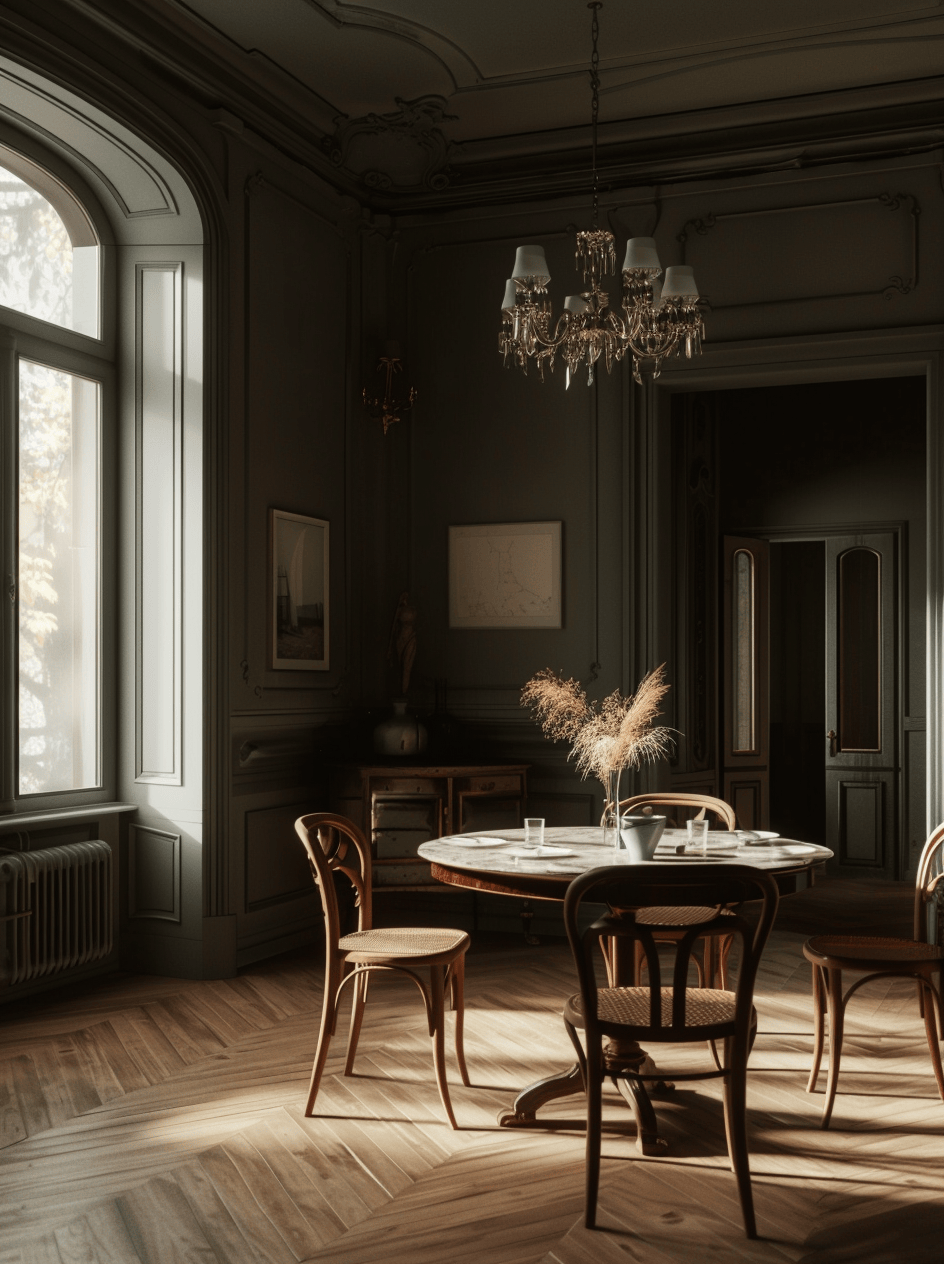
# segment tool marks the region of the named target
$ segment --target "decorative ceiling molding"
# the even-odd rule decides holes
[[[944,32],[931,37],[926,31],[903,35],[884,34],[889,28],[924,27],[934,22],[940,29],[944,16],[938,3],[907,13],[897,12],[814,23],[787,34],[746,34],[724,40],[703,40],[662,49],[647,47],[642,51],[605,55],[600,59],[603,78],[617,81],[601,87],[601,95],[623,91],[626,87],[684,75],[698,69],[794,53],[900,43],[921,43],[930,38],[943,39]],[[401,39],[431,54],[451,76],[457,92],[465,93],[538,83],[553,83],[587,75],[585,52],[565,42],[562,61],[553,67],[531,67],[508,73],[490,73],[466,48],[443,32],[388,10],[370,9],[342,0],[302,0],[335,28],[356,27]],[[633,71],[662,64],[666,69],[644,77],[633,77]]]
[[[419,189],[442,191],[450,182],[448,163],[455,146],[444,136],[439,126],[444,120],[456,118],[445,113],[446,99],[431,94],[412,101],[396,100],[398,110],[381,115],[370,113],[359,119],[338,119],[335,135],[325,142],[333,163],[360,177],[369,188],[382,190],[393,189]]]
[[[568,0],[520,0],[516,15],[520,24],[535,23],[535,39],[515,39],[496,0],[481,0],[473,20],[468,9],[418,3],[414,0],[386,0],[385,8],[370,8],[344,0],[279,0],[279,5],[228,8],[222,0],[160,0],[253,60],[267,59],[274,70],[332,101],[334,114],[363,117],[369,104],[376,113],[397,97],[412,99],[435,93],[465,98],[462,129],[454,139],[465,141],[502,135],[514,119],[523,133],[537,134],[545,127],[581,124],[586,112],[586,54]],[[601,61],[602,97],[615,102],[626,98],[631,114],[660,114],[672,109],[671,84],[684,81],[689,95],[682,109],[717,105],[719,91],[732,101],[789,95],[798,86],[821,93],[846,89],[852,80],[906,79],[943,68],[932,64],[926,49],[944,40],[944,13],[939,3],[904,9],[890,2],[882,12],[848,16],[848,4],[829,0],[779,23],[770,19],[769,7],[728,0],[722,21],[707,8],[679,30],[654,18],[641,26],[620,6],[607,14],[607,44]],[[287,22],[299,41],[287,44],[272,34]],[[358,73],[339,80],[338,64],[357,66]],[[873,57],[876,46],[895,54],[897,61]],[[315,24],[298,21],[299,11],[317,15]],[[415,18],[432,14],[439,30]],[[321,39],[314,37],[319,22],[330,28]],[[779,67],[772,81],[764,66]],[[399,84],[390,76],[393,67],[402,74]]]
[[[177,109],[199,110],[251,144],[271,146],[330,186],[378,213],[407,214],[574,194],[587,187],[589,147],[584,69],[574,70],[566,92],[554,94],[552,80],[531,84],[527,111],[512,83],[493,95],[496,78],[456,93],[378,90],[379,106],[345,111],[332,105],[315,70],[304,82],[259,50],[247,50],[201,15],[201,6],[225,23],[232,11],[255,19],[270,7],[230,4],[222,0],[1,0],[0,29],[8,55],[36,65],[35,50],[42,47],[41,63],[60,66],[59,78],[103,101],[116,118],[134,118],[139,129],[159,120],[152,103],[169,93]],[[610,114],[632,115],[600,123],[601,171],[604,191],[924,152],[944,145],[944,59],[941,39],[917,41],[903,37],[908,72],[887,83],[784,94],[766,99],[700,104],[702,84],[677,95],[696,104],[655,112],[659,101],[673,101],[671,87],[650,103],[649,115],[615,107],[634,86],[616,89]],[[374,41],[371,56],[337,62],[334,69],[374,88],[375,60],[386,55],[371,32],[385,26],[386,35],[420,48],[420,27],[374,11],[333,0],[278,0],[277,12],[303,13],[310,27],[325,31],[322,59],[341,28]],[[706,84],[723,85],[725,67],[709,67],[704,55],[718,56],[702,41],[699,66]],[[424,14],[441,12],[430,0],[373,0]],[[413,73],[425,63],[443,84],[447,78],[426,52],[406,56]],[[393,42],[384,69],[395,83],[401,56]],[[452,75],[472,75],[473,61],[452,58]],[[747,51],[736,34],[726,42],[732,59]],[[577,43],[563,41],[561,64],[579,54]],[[910,20],[902,17],[889,33],[907,34]],[[571,73],[549,59],[547,75]],[[616,58],[604,77],[604,92],[609,91]],[[649,60],[650,74],[662,74],[658,57]],[[667,51],[667,58],[692,51],[692,46]],[[461,104],[461,123],[446,112]],[[559,12],[557,0],[548,0],[548,15]],[[844,42],[851,23],[837,31]],[[703,32],[716,30],[706,18]]]
[[[338,29],[347,26],[364,28],[408,41],[431,54],[448,73],[455,87],[469,86],[483,80],[483,73],[464,49],[441,33],[401,16],[359,6],[355,7],[340,0],[305,0],[303,1]]]
[[[687,55],[684,61],[676,57],[662,70],[641,76],[620,78],[601,87],[600,96],[612,98],[651,84],[746,62],[775,59],[794,58],[802,54],[847,50],[899,47],[944,42],[944,28],[933,32],[865,37],[852,36],[840,39],[804,39],[751,46],[743,50],[711,53],[700,51]],[[627,71],[631,73],[633,66],[626,66]],[[650,66],[654,63],[650,60],[645,64]],[[936,23],[941,27],[941,18]]]

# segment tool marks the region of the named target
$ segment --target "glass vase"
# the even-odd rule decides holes
[[[603,783],[605,794],[602,822],[603,834],[603,845],[619,850],[620,844],[619,821],[619,797],[620,769],[614,769],[607,772]]]

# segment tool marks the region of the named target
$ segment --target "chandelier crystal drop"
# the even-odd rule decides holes
[[[507,368],[514,364],[527,374],[529,360],[535,361],[543,382],[545,364],[553,371],[558,352],[566,365],[566,386],[579,369],[586,365],[588,385],[593,383],[596,363],[602,358],[608,372],[628,352],[632,355],[634,380],[640,382],[643,363],[658,378],[663,360],[684,350],[688,358],[700,353],[704,332],[699,295],[690,266],[667,267],[660,285],[661,267],[653,237],[636,237],[628,241],[622,269],[622,316],[609,309],[609,298],[600,281],[616,271],[615,237],[611,232],[598,227],[597,129],[599,106],[599,0],[587,4],[593,14],[590,77],[592,92],[592,229],[577,231],[576,261],[587,287],[583,294],[566,296],[560,317],[554,322],[547,288],[550,278],[543,246],[518,246],[512,277],[506,283],[498,348]]]

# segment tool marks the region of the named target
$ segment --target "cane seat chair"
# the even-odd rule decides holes
[[[656,792],[637,795],[620,802],[620,812],[634,812],[642,815],[665,814],[667,827],[680,829],[688,819],[707,819],[720,830],[733,831],[736,827],[736,816],[733,808],[721,799],[701,794]],[[712,909],[651,908],[640,914],[649,923],[659,927],[656,937],[658,942],[676,943],[690,925],[705,921]],[[721,933],[705,937],[702,960],[693,959],[699,979],[706,986],[710,986],[719,972],[722,988],[728,985],[727,966],[730,943]],[[643,960],[641,946],[636,947],[635,981],[639,983]]]
[[[361,830],[345,816],[318,812],[300,817],[294,825],[307,853],[314,880],[321,896],[325,923],[325,982],[321,1023],[305,1114],[312,1115],[327,1057],[330,1040],[336,1031],[339,997],[349,983],[353,992],[348,1044],[344,1075],[351,1075],[362,1024],[370,974],[378,970],[404,973],[417,985],[424,1002],[438,1088],[449,1124],[457,1129],[445,1072],[445,995],[447,988],[455,1014],[455,1050],[462,1083],[470,1085],[463,1049],[463,1019],[464,959],[471,940],[464,931],[436,928],[372,928],[370,845]],[[348,880],[354,889],[358,917],[356,932],[342,934],[335,876]],[[420,972],[428,972],[428,982]]]
[[[748,1238],[757,1237],[749,1168],[746,1114],[746,1078],[748,1058],[756,1030],[753,990],[758,964],[776,914],[779,890],[772,876],[746,866],[726,864],[723,868],[684,862],[605,867],[588,871],[570,883],[564,902],[565,926],[577,969],[579,992],[567,999],[562,1016],[579,1061],[587,1098],[587,1131],[585,1227],[595,1228],[600,1166],[603,1079],[627,1079],[635,1098],[644,1090],[645,1080],[723,1078],[725,1131]],[[700,934],[715,932],[733,935],[741,947],[736,990],[687,987],[689,959]],[[639,1062],[633,1068],[625,1054],[625,1043],[635,1041],[648,1045],[705,1042],[722,1045],[720,1064],[693,1072]],[[636,943],[641,943],[648,965],[647,985],[598,987],[594,970],[595,947],[603,941],[615,945],[618,960]],[[644,921],[640,913],[656,906],[702,910],[710,920],[687,927],[679,939],[670,978],[663,984],[657,937],[659,928]],[[587,930],[579,928],[580,909],[584,900],[609,907]],[[746,901],[760,900],[760,911],[746,916],[740,906]],[[609,1063],[604,1038],[622,1043]],[[585,1051],[576,1031],[584,1030]]]
[[[849,999],[862,985],[877,978],[902,977],[915,979],[938,1091],[944,1101],[944,1077],[939,1043],[942,1037],[942,971],[944,967],[944,949],[941,945],[941,926],[944,913],[944,823],[933,830],[922,851],[916,875],[913,939],[850,935],[815,935],[805,942],[803,952],[813,966],[814,1040],[813,1062],[807,1092],[815,1091],[824,1048],[824,1028],[828,1019],[829,1041],[829,1063],[822,1126],[829,1127],[837,1089],[842,1047],[845,1010]],[[843,995],[842,974],[846,970],[860,975]]]

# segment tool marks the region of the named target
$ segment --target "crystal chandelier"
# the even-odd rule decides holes
[[[506,367],[515,364],[527,375],[528,361],[535,360],[543,382],[545,363],[553,370],[558,351],[566,366],[566,387],[580,367],[587,365],[588,385],[593,384],[595,363],[602,357],[608,372],[627,351],[632,354],[634,379],[641,384],[640,367],[644,361],[657,378],[664,359],[684,348],[687,358],[700,353],[704,330],[692,268],[685,266],[668,267],[660,285],[661,266],[653,238],[639,236],[628,241],[622,272],[622,317],[611,310],[601,279],[616,272],[615,235],[598,227],[597,135],[599,104],[599,56],[598,49],[600,0],[594,0],[586,6],[593,11],[590,77],[592,92],[592,229],[577,232],[576,261],[588,286],[586,292],[565,297],[563,313],[554,324],[546,287],[550,279],[543,247],[535,245],[518,246],[512,277],[506,282],[499,346]]]

